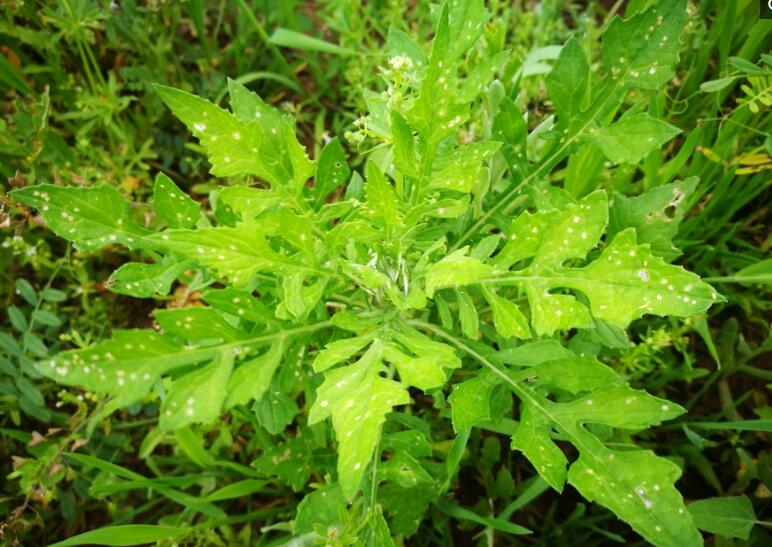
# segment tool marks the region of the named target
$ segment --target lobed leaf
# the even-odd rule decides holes
[[[637,242],[650,244],[652,252],[666,260],[676,259],[682,253],[673,245],[673,240],[677,235],[680,223],[684,216],[689,198],[695,191],[698,181],[696,176],[688,179],[654,187],[643,194],[633,197],[627,197],[623,195],[615,195],[610,211],[608,235],[612,237],[626,228],[636,228]]]
[[[683,501],[673,483],[680,477],[680,468],[648,450],[611,450],[584,425],[590,423],[625,429],[644,429],[680,415],[685,410],[672,403],[626,386],[621,378],[609,368],[592,358],[574,358],[548,361],[509,375],[511,385],[522,401],[520,426],[513,437],[513,447],[522,451],[549,484],[560,491],[566,479],[587,499],[603,504],[627,522],[646,539],[657,545],[701,545],[701,538],[684,507]],[[551,438],[553,429],[577,447],[580,456],[566,472],[567,459]],[[562,396],[555,402],[543,394],[542,389],[552,393],[572,393],[573,399]]]
[[[374,453],[380,434],[380,428],[387,414],[394,406],[408,404],[409,398],[407,390],[398,382],[379,376],[382,366],[383,346],[377,338],[367,351],[355,364],[335,369],[326,373],[324,383],[317,389],[317,398],[309,413],[309,424],[313,424],[332,416],[338,442],[338,472],[340,485],[345,497],[350,500],[357,491],[368,464]]]
[[[558,330],[593,327],[593,317],[623,328],[645,314],[687,316],[702,312],[720,298],[713,288],[682,268],[667,264],[659,257],[653,255],[649,245],[637,245],[634,229],[627,229],[618,233],[597,259],[582,267],[565,265],[567,261],[584,259],[597,244],[608,222],[608,204],[605,192],[597,190],[579,202],[562,208],[522,214],[512,222],[508,242],[500,253],[490,260],[495,266],[508,268],[514,265],[516,276],[503,275],[491,266],[456,251],[428,269],[426,276],[427,294],[431,295],[437,287],[479,283],[512,283],[525,290],[531,309],[531,322],[537,335],[548,335]],[[586,305],[571,294],[562,293],[570,288],[587,300]]]

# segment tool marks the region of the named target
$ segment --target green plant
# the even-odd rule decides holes
[[[446,501],[473,426],[505,427],[516,396],[520,421],[510,431],[513,447],[527,457],[543,480],[558,491],[569,483],[588,499],[608,508],[647,540],[658,545],[700,545],[701,538],[674,483],[682,472],[674,462],[634,445],[632,435],[684,413],[679,405],[628,386],[621,376],[593,355],[582,355],[565,344],[565,333],[574,330],[600,347],[625,338],[628,324],[644,315],[686,317],[703,312],[722,298],[697,276],[667,262],[677,256],[672,243],[686,197],[694,190],[695,180],[672,182],[633,200],[609,200],[605,190],[569,192],[545,185],[545,179],[579,149],[599,151],[612,163],[636,164],[680,132],[650,112],[644,94],[658,90],[673,77],[686,2],[663,2],[626,20],[614,18],[603,33],[600,75],[594,72],[581,44],[572,37],[562,49],[545,83],[557,117],[547,117],[531,131],[513,99],[518,89],[491,81],[506,63],[506,52],[491,52],[477,42],[489,17],[481,1],[453,1],[441,7],[430,55],[404,34],[393,35],[387,96],[370,101],[362,135],[378,142],[361,175],[350,170],[341,144],[333,139],[312,163],[295,136],[293,120],[235,82],[229,82],[231,113],[183,91],[157,85],[156,92],[201,142],[216,175],[237,182],[212,192],[209,214],[162,173],[156,178],[149,226],[140,219],[150,208],[135,208],[111,185],[83,188],[37,185],[13,191],[13,198],[39,211],[49,228],[86,253],[117,243],[145,255],[148,261],[124,264],[111,276],[112,291],[141,298],[166,295],[179,277],[201,292],[207,306],[156,310],[159,329],[115,331],[109,340],[37,363],[37,371],[62,383],[109,395],[108,411],[160,398],[159,421],[162,431],[183,431],[250,404],[259,425],[282,440],[252,464],[263,475],[278,475],[295,490],[304,488],[312,474],[324,483],[300,503],[292,532],[322,536],[331,544],[391,544],[390,534],[412,535],[430,503],[454,518],[483,518]],[[427,442],[437,418],[447,415],[444,389],[450,384],[450,419],[456,434],[441,451]],[[529,530],[501,519],[482,519],[484,525],[513,535]],[[316,454],[333,444],[330,417],[337,446],[336,472]],[[209,506],[192,510],[217,524],[223,517]]]

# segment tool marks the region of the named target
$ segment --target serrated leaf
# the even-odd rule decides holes
[[[154,86],[161,99],[201,142],[212,165],[212,175],[224,177],[243,174],[258,176],[273,185],[286,185],[298,193],[313,171],[313,165],[306,156],[294,133],[294,125],[289,117],[268,106],[244,87],[230,80],[229,85],[233,114],[204,99],[174,88],[158,85]]]
[[[139,399],[149,392],[152,386],[159,377],[176,368],[206,361],[214,357],[217,351],[209,350],[185,350],[172,336],[148,330],[116,330],[111,339],[84,349],[62,352],[49,360],[36,364],[36,369],[44,375],[61,383],[111,395],[122,404],[129,404]]]
[[[573,353],[562,345],[559,341],[551,339],[530,342],[517,347],[501,350],[496,353],[496,357],[504,363],[521,367],[529,367],[550,361],[573,357]]]
[[[365,189],[370,215],[379,220],[389,233],[401,224],[401,215],[399,211],[398,199],[393,188],[385,176],[378,168],[373,161],[369,161],[366,168],[367,178]]]
[[[311,463],[313,459],[312,451],[314,447],[310,438],[299,436],[270,448],[259,458],[251,464],[260,473],[270,476],[278,476],[288,484],[296,492],[301,490],[307,483],[312,471]]]
[[[436,29],[428,64],[422,80],[419,93],[410,110],[406,113],[408,123],[417,130],[419,135],[427,145],[437,142],[452,132],[467,117],[468,105],[454,102],[453,92],[449,92],[452,84],[454,92],[458,85],[454,55],[454,47],[451,42],[447,7],[443,6]]]
[[[233,227],[240,221],[254,220],[262,213],[267,210],[285,204],[285,201],[280,194],[267,189],[263,189],[243,186],[229,186],[212,193],[213,204],[216,218],[219,224]]]
[[[414,134],[412,130],[402,115],[398,112],[394,111],[392,114],[391,122],[393,137],[394,163],[397,169],[406,176],[419,177],[419,169],[416,155]]]
[[[161,309],[154,312],[155,320],[167,332],[175,335],[186,341],[200,341],[204,340],[218,343],[234,341],[240,339],[246,338],[249,334],[234,327],[218,312],[212,308],[202,307],[189,307],[185,308]]]
[[[568,461],[564,453],[551,439],[552,425],[545,415],[538,412],[530,405],[522,405],[520,415],[520,421],[511,443],[512,448],[521,451],[548,484],[558,492],[562,492],[567,476],[566,468]]]
[[[47,184],[43,184],[15,190],[11,193],[15,199],[38,210],[49,228],[61,237],[73,242],[78,250],[86,252],[93,251],[110,244],[122,244],[132,248],[148,248],[143,238],[151,232],[133,223],[130,218],[128,201],[112,186],[103,184],[89,188],[63,187]]]
[[[315,372],[322,372],[341,362],[348,360],[374,340],[377,333],[375,331],[364,335],[343,339],[328,343],[317,355],[312,365]]]
[[[450,152],[438,155],[433,164],[433,170],[427,184],[427,190],[440,190],[470,193],[477,183],[480,171],[482,167],[482,162],[494,154],[500,148],[500,143],[489,141],[474,143],[455,148]]]
[[[391,332],[392,338],[418,357],[425,357],[433,359],[439,366],[451,369],[459,368],[461,365],[461,360],[450,346],[433,340],[414,329],[406,326],[399,330]]]
[[[164,431],[172,431],[190,424],[199,423],[213,423],[219,416],[222,411],[228,383],[233,365],[233,355],[229,352],[221,352],[209,364],[201,366],[174,379],[161,406],[159,425]]]
[[[400,382],[406,385],[413,386],[425,391],[434,388],[442,387],[445,383],[447,379],[446,375],[440,363],[434,358],[429,356],[415,357],[411,357],[389,344],[384,350],[384,356],[395,365],[399,374]]]
[[[410,430],[400,431],[384,434],[381,441],[381,447],[386,452],[394,452],[403,451],[416,458],[423,458],[432,455],[432,448],[426,436],[423,432],[411,428]]]
[[[153,195],[151,202],[157,213],[169,228],[192,228],[201,216],[200,205],[185,193],[164,173],[158,173],[155,180]]]
[[[295,273],[284,276],[281,283],[282,289],[282,302],[276,311],[276,316],[282,318],[289,318],[284,311],[285,310],[291,314],[295,319],[301,319],[305,318],[318,302],[321,297],[325,287],[326,279],[322,278],[309,285],[306,285],[307,276],[299,273]]]
[[[431,501],[437,497],[437,491],[423,486],[406,489],[394,483],[388,483],[379,487],[378,493],[379,499],[390,518],[391,529],[394,534],[402,533],[406,536],[411,536],[416,532]]]
[[[298,535],[312,532],[317,525],[329,527],[338,522],[340,512],[346,505],[346,501],[341,491],[339,484],[334,483],[307,494],[298,505],[296,515],[292,529],[294,534]]]
[[[479,38],[483,34],[484,28],[490,17],[490,12],[486,7],[483,0],[458,0],[448,3],[448,18],[449,36],[452,37],[451,50],[446,52],[453,59],[458,58],[474,45]]]
[[[416,459],[406,452],[397,452],[393,457],[386,461],[379,464],[377,471],[376,480],[381,481],[392,481],[398,484],[404,488],[411,488],[421,485],[427,486],[432,484],[433,480],[431,476],[420,464]]]
[[[263,324],[271,323],[277,321],[272,310],[264,304],[249,291],[231,287],[223,289],[208,289],[202,293],[202,298],[211,306],[219,310],[224,311],[236,317],[242,318],[252,322]]]
[[[229,280],[236,286],[247,286],[257,273],[266,271],[285,274],[296,272],[316,272],[315,268],[308,267],[300,260],[296,261],[273,250],[266,240],[267,226],[255,223],[245,223],[232,227],[216,227],[193,230],[169,230],[147,238],[157,247],[195,261],[202,266]]]
[[[587,295],[593,316],[623,328],[644,314],[684,317],[704,311],[721,299],[711,286],[701,281],[698,276],[679,267],[667,264],[660,258],[652,255],[648,245],[636,245],[634,229],[627,229],[616,236],[612,242],[599,258],[578,272],[571,272],[563,285],[583,292]],[[583,279],[577,280],[579,274]]]
[[[603,34],[601,53],[604,66],[614,79],[619,79],[623,86],[652,90],[657,89],[672,78],[681,45],[680,37],[686,18],[686,0],[662,0],[652,7],[627,19],[614,17]]]
[[[478,59],[475,65],[461,81],[460,87],[457,93],[457,101],[461,103],[473,101],[490,86],[494,79],[496,73],[504,66],[511,56],[511,52],[507,50]]]
[[[586,445],[588,449],[569,469],[568,480],[586,499],[597,502],[607,507],[629,524],[637,532],[654,545],[702,545],[702,538],[684,509],[682,496],[672,484],[681,476],[681,469],[669,460],[657,456],[649,450],[621,451],[609,450],[599,443],[586,439]]]
[[[237,365],[230,377],[227,387],[227,395],[223,405],[227,409],[240,404],[244,404],[252,400],[257,400],[261,399],[270,386],[271,380],[280,363],[286,349],[285,339],[279,339],[265,352],[261,355],[247,360]]]
[[[130,262],[123,265],[112,273],[108,282],[111,292],[142,298],[147,298],[156,294],[165,295],[170,292],[172,283],[184,272],[194,266],[195,262],[191,260],[182,260],[171,255],[163,257],[161,261],[153,263]]]
[[[393,27],[389,27],[385,48],[386,54],[390,57],[404,56],[410,59],[416,65],[425,65],[428,60],[421,48],[412,37],[403,31]]]
[[[585,139],[585,140],[598,146],[608,159],[615,163],[638,163],[650,152],[657,150],[664,144],[680,133],[681,130],[663,121],[653,118],[645,113],[639,113],[622,119],[607,126],[591,129]]]
[[[499,109],[493,119],[492,136],[498,141],[502,142],[501,152],[512,172],[523,174],[527,172],[529,168],[527,156],[527,142],[528,126],[518,106],[509,97],[504,97],[499,105]]]

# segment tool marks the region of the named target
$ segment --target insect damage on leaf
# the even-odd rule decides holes
[[[299,534],[334,526],[363,499],[368,537],[389,544],[388,531],[413,534],[429,504],[447,494],[473,427],[508,428],[514,446],[556,491],[571,483],[586,499],[604,505],[654,545],[696,545],[701,540],[674,484],[681,470],[670,461],[633,445],[628,436],[683,414],[680,406],[628,386],[622,377],[595,357],[573,353],[565,332],[575,328],[612,332],[598,343],[612,346],[631,322],[646,315],[686,317],[703,312],[722,298],[695,274],[667,262],[679,256],[673,242],[696,179],[656,187],[637,197],[618,196],[612,205],[602,188],[576,200],[558,187],[557,167],[580,145],[631,168],[680,132],[639,105],[625,109],[628,89],[657,90],[673,77],[686,10],[684,1],[662,2],[625,20],[614,18],[602,35],[599,66],[584,39],[567,40],[544,83],[555,114],[535,122],[521,110],[519,78],[512,78],[509,51],[493,48],[495,33],[482,0],[451,0],[437,9],[434,38],[429,53],[404,33],[391,30],[387,42],[386,93],[365,95],[369,113],[358,122],[360,140],[374,139],[369,154],[347,160],[350,142],[332,138],[312,162],[295,134],[295,120],[234,81],[228,81],[230,111],[181,90],[157,85],[154,90],[200,142],[215,176],[233,178],[210,193],[205,208],[162,173],[157,176],[146,225],[138,223],[127,200],[110,185],[80,188],[40,185],[13,191],[16,200],[36,209],[52,230],[86,252],[116,243],[144,253],[115,270],[109,281],[113,292],[143,298],[169,295],[178,280],[205,303],[155,311],[157,330],[115,330],[111,338],[82,349],[66,351],[36,365],[41,373],[63,384],[113,396],[117,407],[160,399],[159,424],[165,432],[213,422],[225,411],[248,415],[262,435],[253,471],[301,491],[312,476],[327,482],[301,502],[295,528]],[[446,439],[422,417],[432,411],[449,419],[457,439]],[[556,441],[572,444],[579,456],[571,460]],[[626,449],[609,439],[622,430]],[[282,436],[276,443],[262,442],[267,434]],[[499,519],[484,519],[486,525],[503,526]]]

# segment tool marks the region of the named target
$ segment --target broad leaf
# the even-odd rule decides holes
[[[233,355],[229,352],[222,352],[213,359],[211,363],[204,365],[173,379],[167,395],[163,400],[161,407],[159,424],[163,430],[172,431],[190,424],[199,423],[213,423],[220,415],[226,395],[226,390],[233,364]]]
[[[492,392],[499,382],[491,373],[483,372],[472,378],[454,386],[452,392],[448,398],[451,405],[451,416],[454,429],[457,433],[467,431],[481,422],[487,421],[492,418],[491,404]]]
[[[269,476],[277,476],[290,485],[295,492],[301,490],[309,480],[312,470],[314,442],[308,437],[304,436],[298,436],[265,450],[264,454],[252,463],[257,472]]]
[[[192,228],[201,216],[200,205],[178,188],[170,178],[163,173],[159,173],[156,177],[153,194],[152,203],[157,213],[169,228]]]
[[[317,205],[323,203],[326,196],[335,189],[347,183],[349,179],[351,172],[347,162],[343,148],[338,139],[334,138],[323,148],[316,167],[315,182],[315,190],[317,193]]]
[[[585,55],[575,37],[571,37],[564,45],[556,61],[545,82],[548,90],[549,96],[555,105],[556,110],[563,126],[568,126],[572,118],[578,115],[582,110],[582,103],[588,90],[589,76],[589,65]]]
[[[751,500],[747,496],[743,496],[713,498],[696,501],[688,505],[688,510],[691,514],[697,527],[701,529],[727,538],[736,537],[748,541],[752,529],[757,519]]]
[[[617,163],[638,163],[650,152],[657,150],[663,145],[681,132],[678,128],[660,120],[653,118],[645,113],[641,113],[626,117],[610,125],[591,130],[585,140],[598,146],[610,161]]]
[[[499,335],[505,338],[514,337],[520,339],[527,339],[531,337],[530,326],[529,328],[528,320],[516,304],[498,295],[493,291],[483,286],[484,295],[491,308],[495,328]]]
[[[240,404],[244,404],[251,400],[260,400],[269,388],[271,380],[275,373],[287,348],[287,343],[280,337],[266,352],[259,356],[248,359],[237,366],[231,376],[227,388],[227,395],[223,404],[226,409]]]
[[[373,332],[368,334],[352,338],[338,340],[327,344],[323,350],[318,353],[316,358],[313,363],[313,369],[317,372],[322,372],[337,364],[349,359],[372,342],[377,333]]]
[[[258,423],[270,433],[274,435],[281,433],[293,420],[299,409],[292,398],[279,391],[270,393],[266,393],[258,401],[257,399],[252,407]]]
[[[249,337],[247,333],[236,328],[221,314],[212,308],[195,306],[191,307],[155,310],[154,315],[156,320],[163,330],[189,342],[198,342],[205,341],[212,343],[230,342]]]
[[[81,387],[93,391],[110,394],[124,404],[132,403],[146,395],[159,377],[178,367],[195,364],[211,359],[218,352],[210,350],[186,350],[172,336],[148,330],[116,330],[111,339],[85,349],[63,352],[50,360],[39,363],[37,367],[41,373],[63,384]]]
[[[184,272],[196,265],[195,261],[176,258],[172,255],[168,255],[159,262],[149,263],[128,262],[113,272],[109,279],[109,287],[112,292],[143,298],[151,297],[155,294],[165,295],[170,292],[172,283]]]
[[[367,181],[365,187],[369,209],[368,213],[374,218],[378,220],[380,225],[384,227],[387,233],[386,238],[401,224],[401,215],[399,211],[398,199],[394,190],[384,174],[377,168],[373,162],[367,163]]]
[[[494,267],[484,264],[480,260],[469,257],[466,249],[460,249],[442,259],[429,267],[424,275],[427,296],[431,297],[438,288],[457,286],[475,283],[492,278],[496,270]]]

